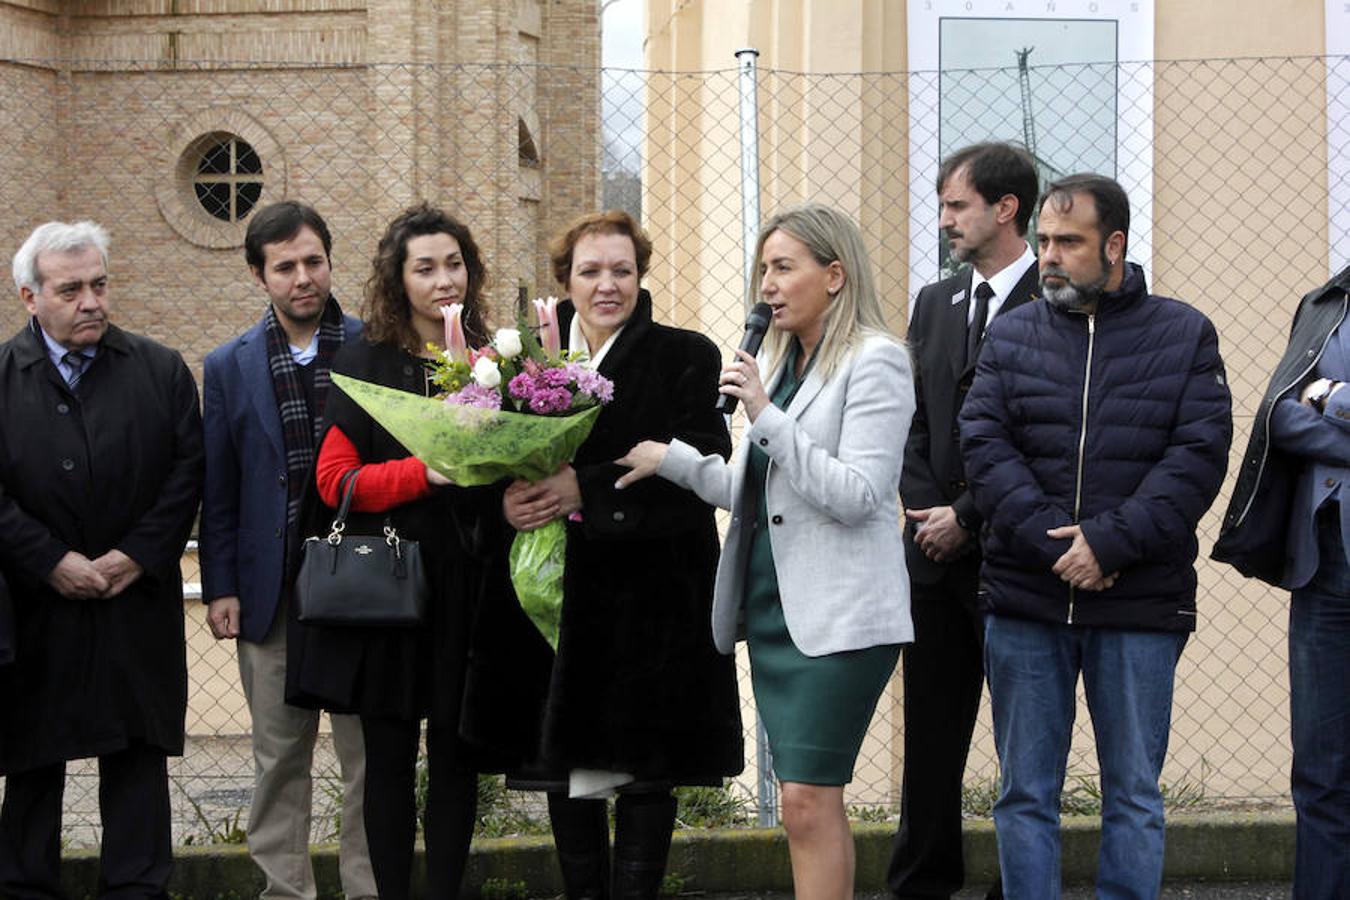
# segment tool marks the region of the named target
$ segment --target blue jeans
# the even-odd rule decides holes
[[[1168,745],[1174,672],[1189,634],[1082,627],[989,615],[986,620],[985,660],[1002,781],[994,814],[1005,897],[1009,900],[1055,900],[1060,897],[1060,800],[1075,715],[1075,686],[1081,670],[1095,733],[1102,792],[1102,837],[1097,876],[1097,898],[1156,898],[1162,879],[1164,835],[1163,803],[1158,781]]]
[[[1318,518],[1319,566],[1310,584],[1292,593],[1289,634],[1290,690],[1293,752],[1292,793],[1297,815],[1294,897],[1298,900],[1330,900],[1350,897],[1350,572],[1337,518],[1321,514]]]

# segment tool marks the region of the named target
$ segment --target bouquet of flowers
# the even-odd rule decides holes
[[[601,406],[613,398],[613,383],[582,363],[584,353],[560,351],[555,297],[534,301],[539,321],[539,337],[521,320],[516,328],[498,329],[489,345],[471,350],[466,344],[459,303],[444,307],[446,346],[430,364],[432,382],[446,393],[435,400],[333,373],[333,381],[408,450],[432,468],[461,486],[485,485],[504,478],[543,479],[571,460],[590,432]],[[556,520],[537,530],[518,534],[510,552],[511,579],[524,612],[556,650],[562,600],[562,580],[566,541],[565,526]]]

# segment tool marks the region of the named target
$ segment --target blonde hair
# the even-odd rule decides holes
[[[888,328],[876,290],[869,259],[860,231],[851,218],[836,209],[817,202],[807,202],[781,211],[768,220],[759,234],[755,251],[753,296],[759,296],[762,280],[763,247],[770,234],[781,230],[804,244],[818,264],[825,266],[837,261],[845,273],[844,284],[832,299],[825,313],[822,339],[816,350],[814,367],[826,378],[830,377],[853,349],[869,336],[878,335],[897,340]],[[792,335],[771,327],[765,337],[763,348],[767,363],[766,376],[781,365],[791,345]]]

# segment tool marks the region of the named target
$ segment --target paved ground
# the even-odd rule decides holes
[[[1160,900],[1289,900],[1291,888],[1289,884],[1223,883],[1208,884],[1166,884],[1160,896]],[[791,900],[791,895],[784,893],[741,893],[737,894],[719,894],[685,895],[705,900]],[[1080,886],[1065,889],[1062,900],[1092,900],[1095,891],[1089,886]],[[977,890],[965,890],[956,895],[956,900],[982,900],[984,892]],[[891,900],[890,895],[882,893],[857,894],[858,900]]]

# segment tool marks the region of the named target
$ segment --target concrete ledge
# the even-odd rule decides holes
[[[1165,878],[1176,881],[1288,881],[1292,876],[1294,856],[1294,817],[1292,813],[1173,814],[1168,818]],[[786,838],[781,829],[684,830],[675,835],[668,871],[681,879],[686,890],[708,892],[788,891],[792,885]],[[474,843],[464,894],[475,897],[488,879],[524,884],[530,896],[549,896],[562,892],[550,837],[488,839]],[[170,892],[186,900],[245,900],[262,890],[262,878],[241,845],[178,848]],[[1092,881],[1100,839],[1100,819],[1093,817],[1073,817],[1064,819],[1062,857],[1065,883],[1087,883]],[[855,824],[859,891],[881,891],[895,826],[891,823]],[[969,884],[991,879],[996,868],[997,854],[993,824],[987,821],[966,822],[964,840]],[[62,877],[67,890],[73,898],[93,897],[97,889],[97,852],[80,851],[67,854]],[[320,897],[335,897],[340,893],[335,845],[314,847],[316,877]]]

